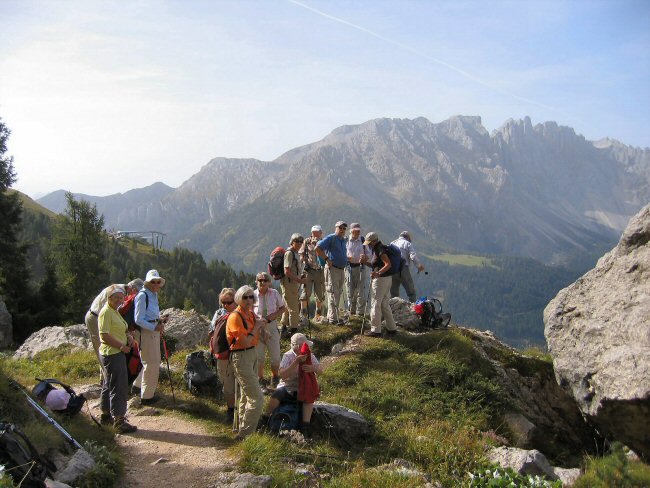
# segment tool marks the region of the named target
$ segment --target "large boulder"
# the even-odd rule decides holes
[[[503,467],[512,469],[520,474],[545,477],[551,480],[557,480],[558,478],[553,468],[543,454],[537,450],[527,450],[516,448],[503,446],[501,447],[493,448],[486,454],[489,460]]]
[[[80,349],[92,349],[92,345],[87,328],[84,324],[79,324],[65,327],[59,326],[46,327],[31,334],[15,353],[13,357],[17,359],[24,358],[31,358],[38,353],[44,350],[58,347],[64,344],[68,344]]]
[[[199,345],[207,346],[207,338],[210,322],[204,317],[194,310],[186,311],[173,308],[162,310],[161,315],[168,315],[169,319],[165,327],[165,334],[174,338],[177,350],[184,349],[194,349]]]
[[[0,295],[0,350],[8,348],[11,344],[13,340],[12,331],[12,319],[11,315],[8,311],[4,301]]]
[[[420,317],[413,311],[413,304],[407,300],[398,297],[394,297],[390,299],[389,303],[395,322],[400,326],[408,330],[414,330],[420,328],[422,324]]]
[[[639,453],[646,459],[650,459],[650,353],[650,205],[646,205],[629,223],[616,247],[598,261],[597,266],[562,291],[549,303],[544,312],[545,334],[554,364],[556,378],[561,386],[571,392],[585,416],[593,422],[602,433],[621,441]]]
[[[363,416],[356,412],[340,405],[326,403],[324,402],[316,402],[314,408],[312,420],[312,427],[314,431],[325,437],[331,437],[349,446],[354,446],[360,443],[365,443],[371,432],[370,426]]]

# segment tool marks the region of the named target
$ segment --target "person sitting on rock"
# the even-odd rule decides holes
[[[311,349],[313,342],[307,340],[306,336],[301,333],[296,333],[291,338],[291,349],[284,353],[280,366],[279,373],[281,380],[277,388],[270,398],[265,411],[266,417],[265,421],[281,403],[298,402],[299,367],[306,373],[311,373],[320,374],[322,371],[322,367],[315,355],[311,352],[311,364],[304,364],[308,360],[307,355],[300,355],[302,345],[306,342]],[[314,403],[302,403],[302,415],[300,427],[301,432],[308,438],[311,434],[311,419]]]

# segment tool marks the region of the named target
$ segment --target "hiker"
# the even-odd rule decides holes
[[[322,237],[322,229],[320,225],[314,225],[311,229],[311,236],[306,238],[302,246],[299,251],[300,256],[305,268],[306,278],[306,282],[302,288],[300,299],[301,301],[301,316],[309,318],[309,303],[312,292],[315,298],[315,312],[314,317],[317,322],[321,318],[322,308],[322,304],[324,300],[324,273],[323,266],[324,262],[317,255],[315,249],[318,242]]]
[[[133,384],[134,390],[140,389],[141,404],[146,405],[154,404],[160,399],[155,394],[158,383],[161,359],[160,346],[161,336],[164,332],[164,326],[168,317],[161,317],[158,299],[158,293],[165,283],[165,279],[160,276],[157,270],[153,269],[147,272],[143,290],[136,295],[134,316],[136,325],[140,326],[140,330],[135,331],[136,340],[138,340],[143,368],[140,374]]]
[[[361,226],[357,223],[352,223],[350,227],[350,236],[346,245],[346,250],[348,265],[345,270],[345,280],[347,293],[348,309],[351,315],[356,315],[365,308],[365,297],[362,292],[363,287],[362,278],[362,273],[365,261],[370,261],[371,255],[368,249],[364,244],[364,239],[361,235]]]
[[[375,232],[370,232],[365,236],[365,241],[372,250],[373,254],[372,260],[371,285],[371,302],[370,321],[371,329],[364,334],[370,337],[381,337],[382,317],[386,324],[387,334],[392,335],[396,334],[396,326],[389,303],[390,293],[390,289],[392,281],[391,270],[392,266],[387,251],[387,246],[383,245]]]
[[[311,364],[304,364],[308,356],[300,354],[301,347],[306,342],[310,348],[313,347],[313,343],[307,340],[306,336],[301,333],[296,333],[291,338],[291,348],[283,354],[279,372],[282,378],[275,392],[271,395],[265,411],[266,415],[270,416],[277,407],[282,403],[298,402],[299,367],[306,373],[311,373],[320,374],[323,369],[315,355],[311,352]],[[311,433],[310,424],[314,403],[302,403],[302,415],[300,429],[306,437],[310,437]]]
[[[105,374],[101,392],[101,415],[100,420],[102,424],[112,424],[119,433],[129,433],[137,431],[137,427],[128,423],[125,419],[127,408],[128,382],[126,358],[125,354],[129,352],[134,341],[133,336],[127,333],[128,325],[121,315],[117,310],[124,300],[126,290],[120,285],[112,285],[106,293],[107,302],[101,310],[98,319],[98,327],[100,338],[100,344],[99,351]]]
[[[302,277],[303,271],[303,265],[297,254],[304,242],[303,236],[295,232],[291,237],[289,246],[284,255],[284,276],[281,280],[281,285],[282,295],[287,308],[282,317],[282,325],[283,331],[288,330],[292,333],[297,332],[300,322],[300,303],[299,299],[300,289],[300,284],[306,283],[306,279]]]
[[[320,258],[325,259],[325,278],[328,301],[328,323],[338,325],[343,324],[344,320],[340,317],[339,306],[344,280],[344,270],[347,264],[345,233],[347,229],[347,223],[343,221],[338,221],[335,226],[335,232],[327,236],[316,244],[316,252]]]
[[[85,316],[85,324],[88,330],[93,348],[100,364],[100,371],[103,378],[104,372],[99,351],[101,341],[98,330],[98,317],[100,312],[107,302],[107,293],[115,285],[110,285],[102,290],[95,298]],[[123,288],[127,294],[137,293],[137,288],[138,282],[142,284],[142,280],[137,279],[130,282],[126,285],[120,284],[119,286]]]
[[[222,384],[222,389],[227,408],[226,415],[226,422],[233,423],[235,403],[235,378],[234,371],[229,359],[230,351],[228,350],[214,354],[217,361],[217,375]],[[235,291],[233,288],[223,288],[218,297],[220,308],[216,310],[211,322],[209,333],[214,332],[218,320],[223,317],[234,311],[237,305],[234,301]]]
[[[270,286],[271,282],[271,276],[265,272],[261,272],[256,275],[257,288],[254,292],[255,296],[254,311],[256,315],[264,323],[260,333],[260,339],[257,345],[258,374],[260,386],[264,387],[268,384],[264,378],[265,355],[267,350],[269,354],[272,377],[270,384],[273,388],[277,387],[279,381],[278,370],[280,363],[280,334],[278,328],[277,318],[286,312],[287,308],[283,299],[279,292]]]
[[[396,273],[392,275],[391,293],[391,297],[400,297],[400,284],[404,287],[408,298],[410,302],[415,303],[416,299],[416,292],[412,276],[409,270],[411,262],[417,267],[418,273],[424,271],[424,267],[420,262],[412,243],[410,234],[407,230],[400,233],[400,237],[391,243],[400,249],[402,257],[405,262],[400,273]]]
[[[257,362],[257,353],[254,347],[258,344],[261,321],[256,322],[253,307],[255,297],[254,290],[246,285],[239,288],[235,294],[235,301],[238,306],[229,316],[227,322],[227,338],[231,348],[230,358],[233,366],[235,375],[240,387],[240,398],[238,407],[240,432],[237,437],[242,439],[251,434],[256,430],[263,408],[263,393],[259,386]]]

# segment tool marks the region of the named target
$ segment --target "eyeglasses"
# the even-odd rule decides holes
[[[254,299],[254,295],[247,295],[242,297],[243,300],[252,300]]]
[[[260,283],[265,283],[270,281],[267,279],[258,279],[257,281]]]
[[[227,305],[231,305],[235,302],[231,301],[221,301],[222,305],[226,306]]]
[[[297,240],[293,241],[293,242],[301,244],[305,241],[303,240]]]
[[[163,282],[160,280],[153,280],[151,281],[150,282],[150,283],[155,285],[160,284]]]

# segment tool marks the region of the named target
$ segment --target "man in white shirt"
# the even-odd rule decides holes
[[[402,271],[393,275],[392,274],[391,297],[399,297],[400,293],[400,285],[404,287],[410,302],[414,303],[416,300],[416,292],[412,276],[410,270],[413,266],[417,267],[418,272],[422,272],[425,268],[420,262],[411,241],[411,237],[409,231],[402,231],[398,239],[391,243],[400,249],[402,257],[405,261]]]
[[[356,315],[362,312],[365,306],[365,302],[366,298],[363,294],[364,287],[362,282],[364,265],[370,258],[370,252],[364,244],[361,234],[361,228],[359,223],[352,223],[350,227],[350,236],[346,245],[348,263],[345,274],[346,281],[347,301],[347,307],[351,315]]]

